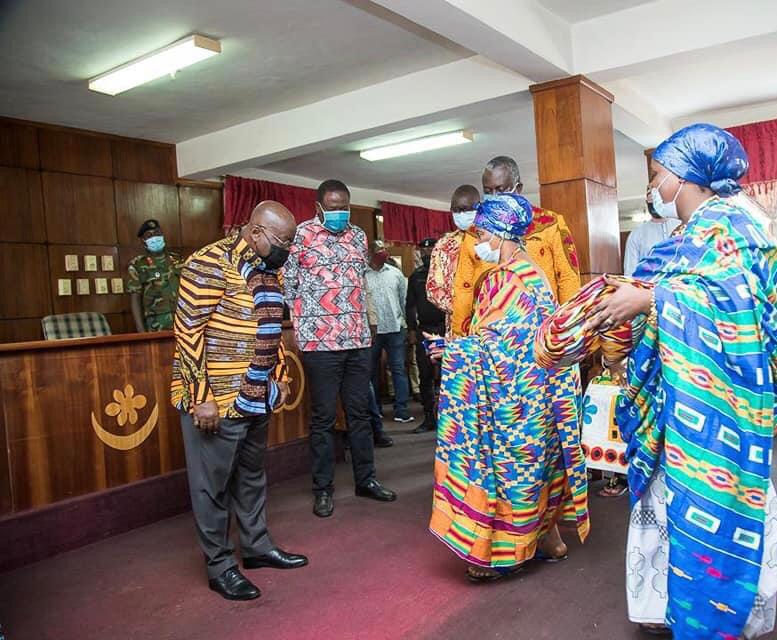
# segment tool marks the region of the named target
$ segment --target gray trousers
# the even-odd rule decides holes
[[[208,578],[214,578],[237,564],[229,534],[231,511],[238,522],[241,553],[244,558],[263,554],[275,547],[267,530],[265,511],[267,482],[264,467],[264,454],[266,447],[269,416],[257,416],[240,419],[220,419],[218,434],[211,434],[197,429],[190,414],[181,412],[181,421],[191,502],[200,544],[206,559]]]

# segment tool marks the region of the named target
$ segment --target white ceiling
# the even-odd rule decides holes
[[[539,0],[540,4],[549,10],[570,23],[576,23],[624,10],[637,6],[649,3],[653,0]]]
[[[25,0],[3,3],[0,38],[4,44],[0,53],[0,115],[72,126],[162,141],[176,142],[257,117],[295,107],[371,84],[468,56],[470,52],[363,0],[231,0],[221,3],[180,0],[134,0],[122,2],[99,0]],[[176,79],[164,78],[113,98],[87,90],[87,79],[194,32],[221,39],[224,53],[178,73]]]
[[[240,174],[250,175],[253,168],[308,178],[320,181],[330,177],[336,177],[359,187],[382,191],[402,193],[446,203],[457,186],[468,183],[480,187],[482,170],[486,162],[498,155],[509,155],[518,161],[526,195],[536,200],[539,189],[535,139],[534,114],[530,94],[525,93],[464,110],[454,116],[422,126],[404,130],[392,135],[366,139],[281,161],[247,169]],[[472,143],[371,163],[359,157],[358,150],[395,142],[459,129],[471,130],[475,136]],[[643,195],[646,183],[646,166],[643,148],[616,131],[615,140],[619,196],[626,198]]]
[[[696,51],[686,54],[683,68],[678,68],[676,63],[657,61],[650,73],[630,77],[626,80],[631,87],[658,110],[672,119],[705,111],[773,100],[777,95],[777,33],[766,36],[719,46],[711,50]]]

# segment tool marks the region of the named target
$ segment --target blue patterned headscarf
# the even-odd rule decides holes
[[[676,132],[658,146],[652,158],[677,176],[690,182],[710,189],[718,195],[729,196],[738,193],[741,189],[737,181],[746,173],[749,167],[747,155],[740,141],[730,133],[714,125],[698,123],[688,126]]]
[[[533,219],[533,208],[527,199],[520,195],[511,193],[488,195],[477,205],[477,213],[474,220],[474,226],[482,228],[492,233],[498,237],[513,241],[522,239]]]

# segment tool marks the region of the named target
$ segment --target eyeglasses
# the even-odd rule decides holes
[[[263,225],[257,225],[257,228],[261,229],[266,236],[270,236],[277,246],[286,249],[290,248],[293,243],[293,239],[285,241],[283,240],[269,229]]]

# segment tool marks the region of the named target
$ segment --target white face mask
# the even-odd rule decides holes
[[[468,210],[470,211],[452,212],[454,223],[457,227],[459,229],[463,231],[470,229],[474,221],[476,214],[476,210]]]
[[[654,209],[659,216],[666,219],[679,219],[676,207],[676,201],[682,188],[685,183],[681,183],[672,201],[668,203],[665,203],[662,198],[660,192],[660,188],[666,181],[669,178],[670,174],[666,176],[657,187],[651,188],[652,204]]]
[[[503,239],[500,239],[499,246],[495,249],[491,247],[491,239],[478,243],[475,247],[475,253],[483,261],[491,263],[499,263],[501,250]]]

